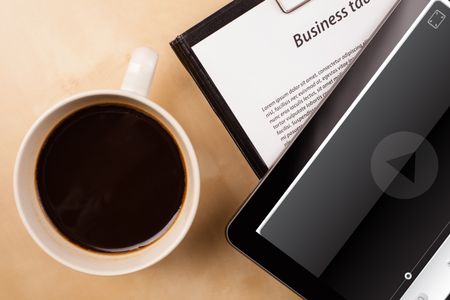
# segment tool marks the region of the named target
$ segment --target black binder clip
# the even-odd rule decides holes
[[[276,0],[281,9],[284,13],[290,13],[296,10],[311,0]]]

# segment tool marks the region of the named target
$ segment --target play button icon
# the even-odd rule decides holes
[[[410,199],[418,197],[427,191],[432,185],[436,179],[438,174],[438,157],[432,145],[425,138],[418,134],[410,132],[397,132],[386,137],[378,144],[373,153],[371,160],[371,169],[374,180],[381,190],[392,197],[400,199]]]
[[[407,178],[412,182],[415,182],[416,162],[416,153],[412,153],[412,154],[403,155],[397,158],[388,161],[389,164],[396,169],[399,173]]]

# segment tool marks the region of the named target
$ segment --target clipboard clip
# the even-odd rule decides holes
[[[307,3],[312,0],[276,0],[282,11],[287,14],[291,13]]]

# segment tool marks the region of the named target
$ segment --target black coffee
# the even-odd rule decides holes
[[[39,155],[36,174],[37,186],[42,204],[48,216],[59,231],[71,241],[85,248],[102,252],[119,252],[130,251],[146,245],[164,233],[176,217],[183,203],[186,181],[184,162],[178,146],[172,137],[161,124],[145,114],[125,106],[115,105],[96,105],[78,111],[68,117],[51,132]]]

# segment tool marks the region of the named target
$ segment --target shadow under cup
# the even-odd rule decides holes
[[[162,259],[178,245],[191,225],[198,204],[199,192],[199,180],[198,167],[194,151],[185,133],[176,121],[160,107],[145,98],[122,91],[98,91],[74,96],[52,109],[37,121],[24,140],[16,163],[15,182],[16,199],[22,219],[33,238],[47,253],[62,263],[80,271],[102,275],[114,275],[132,272],[146,267]],[[165,150],[157,148],[159,144],[141,140],[149,133],[148,138],[152,138],[151,132],[146,132],[145,125],[160,129],[154,132],[167,141],[171,139],[173,146],[165,151],[178,151],[179,168],[177,173],[176,162],[164,170],[164,160],[151,156]],[[66,135],[75,124],[83,124],[87,119],[96,120],[95,113],[102,115],[107,111],[110,115],[96,128],[89,131],[86,139],[80,134],[60,143],[54,143],[55,137]],[[118,147],[118,152],[88,154],[102,149],[79,144],[81,140],[90,142],[95,145],[96,134],[111,125],[116,127],[106,139]],[[66,199],[63,211],[55,204],[65,197],[56,197],[71,188],[69,183],[79,179],[84,187],[81,192],[75,188],[71,197],[79,199]],[[172,208],[168,209],[156,198],[144,200],[152,191],[164,197],[164,191],[180,198],[172,203]],[[132,127],[134,118],[142,135],[122,127],[117,117]],[[64,155],[58,155],[58,149],[75,149],[68,156],[73,155],[71,160],[64,162]],[[94,215],[84,214],[78,207],[93,205]],[[144,198],[135,199],[139,189],[145,193]],[[101,190],[100,201],[91,195]],[[113,155],[124,158],[119,164]],[[150,168],[152,164],[157,166],[155,173]],[[54,148],[54,155],[45,156]],[[172,181],[181,175],[181,181]],[[112,174],[116,167],[121,171]],[[129,145],[136,147],[126,151]],[[164,218],[154,221],[162,214]],[[54,176],[64,169],[60,176]],[[135,175],[132,170],[140,170]],[[142,144],[134,143],[140,139]],[[163,207],[163,214],[158,212]],[[136,236],[137,230],[142,235]],[[75,162],[77,156],[81,161]],[[127,160],[135,164],[129,165]],[[146,153],[150,154],[146,160]],[[80,219],[84,222],[81,226]]]

